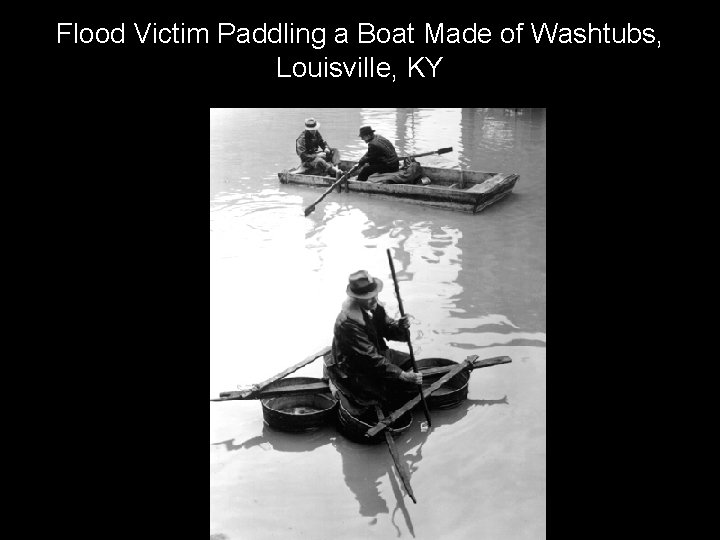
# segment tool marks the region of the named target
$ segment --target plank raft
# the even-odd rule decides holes
[[[393,434],[400,433],[409,427],[412,422],[411,410],[419,403],[419,397],[410,400],[401,409],[394,411],[380,424],[372,426],[344,410],[332,396],[329,380],[303,377],[288,378],[287,374],[327,353],[327,347],[271,379],[247,389],[224,392],[212,401],[261,400],[264,419],[272,427],[287,431],[300,431],[325,425],[331,418],[337,418],[339,431],[348,438],[357,442],[375,443],[382,440],[382,435],[376,436],[384,429],[389,428]],[[472,370],[510,363],[511,359],[505,356],[480,359],[474,354],[459,363],[444,359],[435,358],[418,360],[418,366],[423,375],[423,394],[427,396],[430,408],[446,408],[459,405],[467,396],[467,383]],[[314,402],[313,398],[320,398],[323,402]]]
[[[326,379],[304,377],[288,378],[290,374],[320,357],[326,357],[330,352],[330,347],[326,347],[302,361],[263,382],[238,391],[222,392],[219,398],[210,401],[224,401],[257,399],[261,401],[265,422],[272,427],[286,431],[301,432],[318,428],[334,419],[338,431],[347,438],[362,444],[375,444],[385,439],[397,471],[409,497],[417,504],[417,500],[410,484],[410,472],[392,437],[407,430],[413,422],[412,409],[425,397],[429,407],[447,408],[459,405],[467,396],[467,385],[471,370],[510,363],[512,358],[501,356],[479,360],[477,355],[470,355],[460,363],[440,358],[421,359],[416,363],[423,374],[423,385],[420,394],[406,402],[403,406],[386,416],[379,406],[375,406],[376,421],[355,417],[343,407],[343,396],[333,392],[334,385]],[[429,423],[429,414],[425,411]]]
[[[347,181],[347,190],[385,199],[393,199],[411,203],[476,214],[511,193],[520,175],[423,166],[424,176],[430,179],[430,184],[387,184],[358,181],[354,176]],[[277,173],[282,184],[295,184],[315,187],[326,188],[334,183],[335,177],[303,174],[303,167]],[[342,170],[350,170],[356,162],[341,160],[339,165]]]

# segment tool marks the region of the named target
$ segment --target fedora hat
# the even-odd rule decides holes
[[[366,270],[361,270],[354,273],[349,276],[349,283],[346,291],[348,296],[359,299],[368,299],[377,295],[383,288],[383,282],[378,278],[373,278]]]
[[[367,135],[371,135],[375,132],[374,131],[371,127],[372,126],[362,126],[360,129],[359,133],[359,137],[362,137]]]
[[[308,130],[315,130],[319,128],[320,124],[313,118],[309,118],[305,120],[305,129]]]

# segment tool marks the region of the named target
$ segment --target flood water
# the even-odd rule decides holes
[[[535,540],[546,536],[546,318],[546,111],[542,109],[215,109],[210,111],[210,396],[267,379],[331,343],[333,323],[343,301],[349,273],[364,268],[386,283],[380,298],[391,316],[400,316],[385,250],[391,248],[405,310],[412,316],[411,335],[416,358],[443,357],[459,362],[469,356],[511,356],[512,363],[474,371],[470,378],[468,399],[455,409],[431,411],[433,428],[424,434],[419,428],[424,414],[416,409],[412,427],[395,440],[409,468],[417,505],[405,494],[385,445],[362,446],[345,439],[330,426],[305,435],[278,432],[265,425],[259,401],[210,402],[210,536],[217,539],[307,538],[316,540],[381,538]],[[418,159],[424,165],[520,174],[512,194],[475,215],[374,198],[359,193],[332,193],[306,218],[303,212],[324,190],[280,184],[276,173],[299,164],[293,144],[308,116],[317,118],[323,137],[347,159],[358,159],[368,147],[357,135],[359,127],[366,124],[395,143],[399,156],[452,146],[454,152]],[[291,376],[321,377],[321,358]],[[407,351],[407,343],[389,342],[394,349]]]

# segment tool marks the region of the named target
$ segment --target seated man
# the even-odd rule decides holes
[[[335,322],[331,356],[326,358],[326,371],[331,382],[340,393],[336,397],[341,400],[343,407],[357,418],[367,415],[369,419],[376,419],[374,405],[378,404],[388,411],[396,410],[417,394],[422,381],[422,374],[404,370],[411,366],[410,354],[388,348],[384,340],[408,341],[408,314],[396,321],[388,317],[383,306],[378,303],[377,296],[384,286],[380,279],[372,277],[363,269],[350,275],[346,292],[348,296]]]
[[[303,166],[306,167],[306,174],[330,174],[338,178],[342,175],[342,171],[334,165],[338,160],[336,151],[330,148],[318,130],[320,124],[313,118],[309,118],[305,120],[305,129],[296,140],[296,153],[300,158]]]
[[[376,135],[373,129],[369,126],[364,126],[360,128],[359,136],[368,144],[368,152],[357,162],[361,166],[365,165],[359,172],[357,181],[366,181],[371,174],[378,173],[387,173],[399,171],[399,159],[396,153],[394,145],[387,139],[380,135]]]

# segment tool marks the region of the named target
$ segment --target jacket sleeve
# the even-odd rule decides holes
[[[364,374],[393,379],[399,379],[403,371],[401,368],[391,363],[378,351],[374,345],[368,338],[367,334],[361,326],[351,321],[345,321],[340,325],[341,345],[345,354],[355,370]]]
[[[378,145],[376,140],[373,140],[368,143],[368,150],[364,156],[360,159],[358,163],[362,165],[366,163],[372,163],[376,164],[380,162],[383,156],[382,149]]]
[[[383,141],[376,137],[376,139],[371,140],[368,144],[368,152],[361,158],[360,162],[365,163],[370,163],[374,165],[388,164],[393,159],[389,149],[385,147]]]
[[[307,161],[311,159],[307,153],[306,148],[306,142],[305,134],[301,133],[299,137],[296,140],[296,152],[302,161]]]
[[[318,145],[319,149],[325,149],[328,147],[328,143],[326,142],[318,130],[317,134],[318,140]]]
[[[408,332],[402,327],[400,325],[398,321],[389,317],[383,307],[382,314],[383,318],[382,333],[384,338],[386,339],[403,342],[408,342]]]

